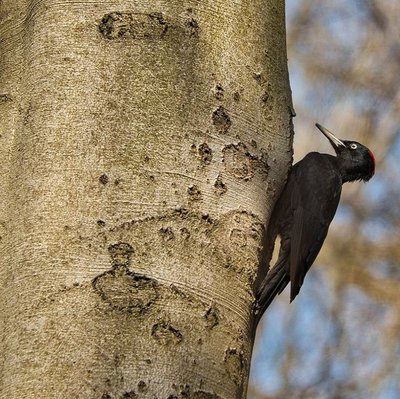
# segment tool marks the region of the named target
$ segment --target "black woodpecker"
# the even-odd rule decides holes
[[[266,237],[266,245],[273,245],[277,236],[281,239],[280,251],[275,265],[271,268],[258,289],[257,296],[258,320],[277,294],[281,293],[287,285],[291,282],[290,301],[293,301],[299,292],[306,274],[316,258],[327,235],[329,226],[336,212],[340,198],[343,183],[361,180],[366,182],[374,175],[375,167],[374,156],[370,150],[358,142],[338,139],[328,130],[317,123],[316,126],[328,139],[336,152],[336,156],[314,152],[308,154],[300,161],[293,166],[288,177],[287,183],[280,196],[272,213]]]

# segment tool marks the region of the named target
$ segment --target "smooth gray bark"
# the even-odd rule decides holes
[[[253,340],[252,311],[263,227],[291,162],[291,98],[287,72],[283,0],[261,1],[103,1],[3,0],[0,4],[0,146],[1,156],[0,191],[1,265],[0,270],[1,398],[245,398]]]

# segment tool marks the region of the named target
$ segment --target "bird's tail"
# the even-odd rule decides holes
[[[258,321],[269,306],[275,297],[277,295],[281,293],[290,281],[290,278],[286,271],[285,265],[288,257],[284,256],[280,259],[279,259],[272,269],[271,268],[259,288],[257,295],[258,312]]]

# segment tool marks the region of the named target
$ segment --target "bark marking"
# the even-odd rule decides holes
[[[205,143],[204,143],[199,146],[198,151],[200,158],[203,163],[207,165],[211,163],[212,157],[213,157],[211,148]]]
[[[158,323],[154,324],[152,328],[151,335],[159,344],[167,346],[179,344],[182,340],[183,336],[180,331],[165,321],[161,321]]]
[[[201,192],[197,185],[190,185],[187,190],[188,195],[190,200],[195,201],[201,200]]]
[[[112,270],[106,272],[98,276],[92,281],[92,285],[98,295],[106,302],[116,309],[129,312],[136,311],[142,313],[153,304],[158,297],[157,283],[154,279],[129,271],[129,267],[133,250],[132,246],[127,243],[119,242],[109,246],[108,249],[111,259]]]
[[[227,187],[225,183],[222,180],[221,174],[218,174],[217,178],[214,184],[214,190],[216,194],[221,196],[227,192]]]
[[[224,107],[220,106],[213,112],[212,116],[213,124],[218,131],[222,133],[227,133],[227,132],[230,128],[232,124],[231,120],[227,112]]]
[[[102,174],[99,178],[100,183],[104,185],[106,185],[109,181],[109,179],[107,175],[106,174]]]
[[[239,179],[247,181],[252,179],[257,171],[260,172],[263,178],[267,178],[269,166],[267,161],[268,159],[268,154],[263,148],[259,156],[250,153],[247,147],[244,143],[240,142],[237,144],[230,144],[225,146],[222,151],[223,153],[223,161],[227,171]]]
[[[124,39],[148,40],[161,39],[166,33],[168,29],[168,25],[161,13],[153,13],[147,14],[128,12],[120,12],[116,11],[108,14],[104,15],[99,24],[99,31],[104,38],[109,40]]]
[[[211,304],[211,305],[206,312],[204,316],[204,317],[206,321],[206,328],[210,329],[210,330],[217,326],[219,324],[220,318],[220,313],[218,309],[215,305],[216,304]]]

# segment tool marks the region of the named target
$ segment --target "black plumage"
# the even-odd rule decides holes
[[[290,301],[293,301],[299,292],[306,274],[316,258],[328,233],[329,226],[336,212],[340,198],[342,183],[360,180],[367,181],[374,175],[375,163],[373,155],[369,149],[357,142],[337,139],[331,132],[316,123],[318,128],[329,140],[335,150],[336,156],[314,152],[308,154],[300,161],[293,166],[288,177],[287,183],[276,204],[269,223],[266,241],[270,246],[279,234],[281,240],[281,244],[277,262],[270,270],[261,284],[257,294],[257,299],[260,317],[270,304],[276,295],[281,293],[288,283],[291,282]]]

